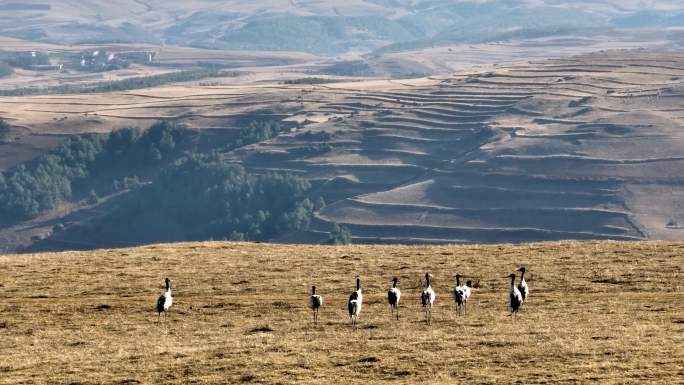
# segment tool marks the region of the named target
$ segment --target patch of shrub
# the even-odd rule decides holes
[[[9,135],[11,127],[5,120],[1,119],[0,120],[0,141],[7,139]]]
[[[347,226],[336,224],[338,223],[333,223],[333,228],[328,239],[328,243],[336,245],[344,245],[351,244],[352,240],[352,235],[350,230]]]
[[[301,84],[322,84],[335,83],[341,81],[337,79],[314,77],[306,77],[308,78],[303,78],[288,80],[285,81],[284,84],[292,85]]]
[[[333,135],[327,132],[323,131],[318,131],[314,132],[309,130],[296,135],[295,138],[299,140],[312,141],[318,141],[325,142],[330,141],[333,137]]]

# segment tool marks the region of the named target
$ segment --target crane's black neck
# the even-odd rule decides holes
[[[525,269],[521,269],[521,283],[523,279],[524,279]]]
[[[395,278],[393,279],[393,283],[392,287],[395,288],[396,288],[397,283],[397,279]]]
[[[357,291],[360,290],[360,278],[357,278],[356,281],[356,289]]]
[[[425,276],[426,284],[426,288],[429,287],[430,287],[430,280],[429,275],[427,272]]]
[[[515,284],[515,275],[511,275],[511,286],[514,286]]]
[[[460,275],[457,274],[456,277],[457,282],[457,286],[460,286]]]
[[[316,293],[316,287],[314,286],[312,286],[312,295],[315,295]]]
[[[170,291],[171,288],[170,281],[168,278],[165,281],[166,287],[166,291]]]

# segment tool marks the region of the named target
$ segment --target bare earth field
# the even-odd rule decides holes
[[[683,243],[591,241],[489,246],[289,246],[240,243],[209,243],[154,245],[141,248],[48,254],[0,256],[0,384],[254,383],[275,384],[327,384],[342,381],[353,384],[416,383],[624,384],[629,383],[675,384],[684,382]],[[507,316],[508,274],[522,264],[527,267],[532,297],[516,321]],[[457,316],[450,295],[457,272],[476,283],[466,316]],[[437,297],[432,326],[426,326],[420,306],[420,278],[425,271],[432,272]],[[345,306],[357,273],[362,279],[364,306],[357,330],[349,326]],[[174,305],[166,322],[158,323],[153,309],[167,275],[173,282]],[[396,274],[402,292],[401,321],[391,321],[385,293]],[[312,325],[307,295],[313,283],[324,298],[319,325]]]

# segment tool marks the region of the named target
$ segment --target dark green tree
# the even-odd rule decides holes
[[[1,140],[5,140],[8,138],[10,131],[10,126],[4,119],[0,119],[0,142]]]
[[[350,230],[347,226],[336,224],[338,223],[333,223],[333,228],[328,239],[328,243],[336,245],[346,245],[351,244],[352,240],[352,235]]]
[[[90,192],[88,195],[87,199],[87,203],[91,205],[97,204],[99,200],[99,198],[95,190],[90,190]]]

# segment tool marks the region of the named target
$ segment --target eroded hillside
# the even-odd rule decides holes
[[[290,134],[237,152],[234,157],[255,170],[288,170],[315,181],[328,206],[317,214],[310,231],[286,238],[293,241],[317,239],[330,228],[331,221],[349,225],[357,242],[478,242],[600,238],[623,239],[680,239],[684,237],[683,190],[684,139],[681,132],[684,119],[684,69],[681,52],[613,51],[565,59],[497,67],[491,72],[450,77],[424,85],[409,84],[377,90],[345,88],[341,100],[321,105],[318,112],[336,115],[328,121],[306,129],[329,132],[327,152],[304,157],[297,149],[313,142],[304,135]]]
[[[354,242],[393,243],[508,242],[568,239],[684,239],[684,193],[681,167],[684,160],[682,125],[684,118],[684,56],[678,51],[650,50],[611,50],[568,58],[484,67],[441,77],[365,81],[343,77],[315,78],[307,74],[306,67],[212,79],[212,83],[189,82],[131,91],[85,94],[4,97],[1,106],[13,124],[10,139],[1,146],[10,150],[0,154],[0,166],[9,169],[69,136],[91,132],[102,134],[127,126],[147,127],[159,120],[182,123],[193,131],[197,142],[193,152],[216,152],[220,161],[240,163],[251,173],[286,172],[312,182],[306,198],[317,203],[314,216],[306,228],[269,239],[287,242],[326,242],[334,222],[349,226]],[[29,220],[0,229],[0,239],[9,250],[21,250],[41,242],[43,248],[113,246],[190,239],[130,234],[107,219],[117,206],[107,189],[97,189],[100,199],[96,204],[85,202],[84,193]],[[260,138],[238,146],[229,145],[252,123],[270,122],[280,127],[276,137]],[[231,231],[196,235],[191,239],[228,238]],[[123,171],[127,177],[143,175],[143,183],[155,183],[135,167]]]

